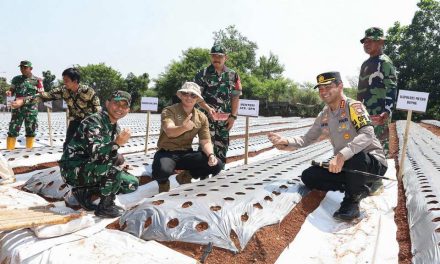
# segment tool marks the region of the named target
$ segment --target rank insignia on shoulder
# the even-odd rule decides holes
[[[367,112],[361,103],[352,103],[354,104],[350,104],[350,119],[352,123],[356,130],[358,130],[363,127],[371,124],[371,121],[369,116]]]

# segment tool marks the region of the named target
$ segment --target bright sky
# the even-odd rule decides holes
[[[361,64],[367,57],[359,41],[363,36],[365,28],[378,25],[386,30],[397,21],[404,25],[409,25],[417,7],[418,0],[225,0],[220,1],[204,0],[97,0],[93,1],[87,0],[0,0],[0,76],[7,77],[9,82],[13,76],[20,74],[17,66],[20,60],[29,59],[34,65],[34,74],[40,77],[43,70],[50,70],[60,79],[62,70],[75,64],[83,65],[103,62],[121,72],[125,78],[127,73],[132,72],[137,75],[147,72],[153,79],[163,72],[171,61],[179,59],[183,51],[191,47],[211,48],[213,41],[213,32],[234,25],[247,38],[257,43],[258,47],[257,55],[269,55],[270,51],[279,56],[281,63],[285,65],[284,76],[299,82],[315,82],[315,76],[323,71],[338,70],[344,77],[357,76]]]

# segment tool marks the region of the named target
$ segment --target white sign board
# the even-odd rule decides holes
[[[7,107],[10,107],[12,102],[15,100],[15,96],[7,96],[6,99],[6,103]]]
[[[52,101],[47,101],[49,102],[45,102],[43,103],[44,105],[45,106],[51,109],[52,109]]]
[[[158,98],[154,97],[142,97],[141,100],[141,111],[157,111],[158,109]]]
[[[67,104],[63,99],[62,101],[62,107],[63,109],[67,109]]]
[[[399,109],[406,110],[410,110],[418,112],[424,112],[426,111],[429,94],[429,93],[422,92],[418,92],[406,90],[400,90],[398,96],[396,108]]]
[[[238,115],[245,116],[247,116],[258,117],[259,113],[259,101],[257,100],[250,100],[240,99],[239,104]]]

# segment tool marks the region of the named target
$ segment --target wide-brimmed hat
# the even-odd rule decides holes
[[[201,90],[199,85],[193,82],[185,82],[182,86],[177,92],[177,94],[184,92],[187,93],[192,93],[196,95],[200,99],[198,100],[203,100],[203,98],[201,95]]]

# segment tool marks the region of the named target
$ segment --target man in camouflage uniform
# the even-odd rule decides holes
[[[37,121],[38,110],[36,102],[30,102],[26,104],[18,105],[21,98],[28,96],[33,96],[40,92],[43,92],[42,80],[32,74],[32,63],[29,61],[21,61],[19,66],[22,75],[16,76],[12,79],[10,89],[6,93],[7,96],[14,96],[16,97],[15,101],[11,103],[12,113],[11,121],[9,127],[7,141],[7,149],[11,150],[15,149],[16,138],[19,134],[23,121],[25,124],[26,148],[31,149],[34,143],[35,131],[38,125]]]
[[[114,204],[115,196],[118,192],[126,193],[135,191],[138,185],[138,181],[136,177],[124,171],[116,165],[118,155],[117,150],[129,140],[131,134],[129,129],[125,129],[121,131],[117,121],[127,115],[129,111],[131,100],[130,94],[124,91],[115,91],[112,95],[110,99],[106,101],[106,107],[107,111],[96,113],[85,118],[81,123],[73,138],[67,146],[60,161],[61,174],[67,184],[73,187],[72,192],[75,197],[83,208],[87,210],[95,210],[95,215],[103,217],[116,217],[121,215],[122,209]],[[91,200],[93,194],[99,194],[101,199],[98,206],[94,205]]]
[[[359,205],[360,201],[368,195],[370,190],[367,184],[369,180],[365,175],[342,171],[342,167],[380,175],[384,175],[387,169],[387,162],[381,145],[374,132],[369,115],[363,104],[345,96],[343,92],[343,84],[339,72],[327,72],[317,76],[317,85],[320,97],[326,104],[315,120],[313,126],[302,136],[286,138],[274,133],[269,133],[269,139],[277,149],[290,150],[305,147],[315,142],[322,135],[329,136],[334,152],[334,156],[329,162],[328,168],[313,166],[303,171],[301,179],[308,188],[326,191],[339,191],[344,192],[344,198],[339,209],[334,213],[333,217],[340,220],[351,220],[360,216]]]
[[[362,101],[370,115],[376,136],[380,141],[386,154],[388,154],[389,136],[389,127],[392,115],[392,110],[396,98],[397,86],[397,80],[396,71],[391,60],[387,55],[383,54],[384,40],[384,34],[382,29],[377,27],[373,27],[365,30],[365,36],[359,41],[363,44],[364,50],[370,57],[362,64],[359,77],[357,100]],[[372,194],[379,194],[383,189],[383,185],[381,179],[372,183]]]
[[[41,101],[50,101],[62,99],[66,102],[69,110],[69,125],[67,129],[65,142],[63,148],[65,149],[68,143],[70,142],[80,123],[84,118],[94,113],[101,111],[100,101],[94,90],[86,85],[80,84],[80,72],[75,68],[69,68],[64,70],[62,74],[64,85],[60,87],[55,88],[48,92],[44,92],[36,95],[26,97],[22,100],[18,102],[20,104],[37,103]]]
[[[237,118],[239,102],[239,97],[242,93],[242,89],[239,74],[225,66],[227,58],[225,48],[221,45],[215,43],[210,52],[211,58],[211,65],[202,70],[195,76],[194,80],[202,89],[202,95],[205,100],[199,103],[209,118],[209,127],[211,135],[211,140],[214,146],[214,151],[217,157],[226,165],[226,156],[229,144],[229,132]],[[223,113],[230,114],[225,118]]]

